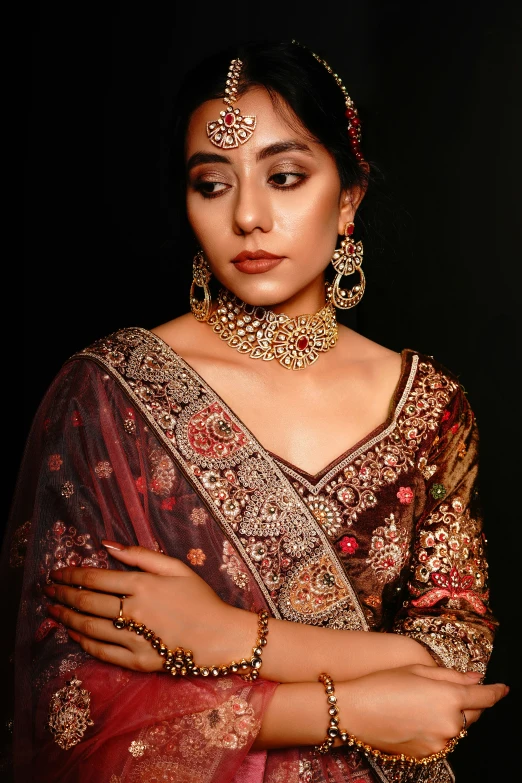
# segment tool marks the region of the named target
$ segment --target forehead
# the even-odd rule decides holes
[[[259,87],[253,87],[243,94],[232,105],[233,109],[239,108],[242,117],[254,116],[256,120],[255,130],[248,141],[238,147],[222,150],[232,159],[236,156],[255,156],[257,151],[278,141],[297,140],[304,142],[312,148],[322,146],[314,142],[310,134],[293,111],[281,97],[275,106],[266,89]],[[204,102],[193,112],[188,125],[186,139],[186,159],[197,151],[217,151],[218,147],[211,142],[207,135],[207,123],[216,122],[220,117],[220,112],[227,108],[222,98]]]

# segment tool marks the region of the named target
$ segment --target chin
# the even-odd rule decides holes
[[[300,289],[293,286],[272,280],[244,280],[239,281],[228,281],[222,283],[226,288],[243,301],[253,306],[270,307],[283,303],[298,293]]]

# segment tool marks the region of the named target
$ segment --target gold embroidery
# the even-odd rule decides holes
[[[405,531],[397,527],[394,513],[385,519],[385,525],[377,528],[373,532],[369,555],[366,562],[371,565],[380,583],[387,583],[398,577],[408,554],[408,539]]]
[[[28,520],[16,529],[11,540],[10,551],[10,556],[9,563],[12,568],[17,568],[23,566],[25,558],[27,545],[31,527],[31,521]]]
[[[65,686],[54,694],[51,699],[48,716],[48,727],[53,736],[55,741],[62,749],[67,750],[79,743],[88,727],[94,725],[90,717],[90,693],[86,690],[80,688],[81,682],[74,676],[71,680],[67,681]]]
[[[147,744],[140,740],[134,740],[128,749],[131,754],[134,758],[138,758],[143,756],[147,748]]]

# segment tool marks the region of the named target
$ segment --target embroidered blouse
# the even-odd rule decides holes
[[[486,550],[476,484],[478,435],[475,419],[459,380],[433,358],[406,348],[402,353],[402,368],[387,421],[313,477],[268,451],[199,374],[156,335],[140,327],[119,330],[74,355],[63,366],[40,405],[27,443],[4,549],[4,574],[17,607],[14,757],[17,783],[101,783],[135,783],[155,780],[202,783],[304,783],[392,781],[376,763],[345,747],[320,758],[308,748],[251,751],[263,714],[277,684],[261,679],[249,684],[236,675],[212,681],[133,672],[94,659],[80,651],[61,625],[46,615],[47,599],[41,591],[53,570],[70,564],[108,568],[102,537],[158,549],[191,565],[227,602],[253,611],[265,607],[273,617],[332,628],[405,634],[424,644],[440,666],[486,673],[497,624],[489,605]],[[429,781],[445,783],[454,779],[447,761],[430,770]]]

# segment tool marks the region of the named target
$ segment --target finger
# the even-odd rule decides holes
[[[422,664],[418,664],[413,667],[414,674],[435,680],[444,681],[467,686],[473,683],[473,679],[468,676],[468,673],[463,673],[450,668],[426,666]]]
[[[46,595],[66,606],[71,607],[83,613],[106,618],[114,618],[119,615],[120,605],[120,598],[114,595],[86,590],[79,590],[75,587],[71,587],[66,585],[57,584],[47,586],[43,589]]]
[[[68,567],[51,572],[51,579],[55,582],[60,582],[85,588],[97,591],[113,593],[120,595],[133,595],[138,574],[131,572],[109,569],[102,569],[91,567]]]
[[[138,671],[154,671],[155,669],[150,666],[145,667],[142,662],[134,653],[123,647],[118,645],[104,643],[74,631],[70,634],[72,639],[77,642],[84,651],[98,660],[120,666],[126,669]],[[162,664],[161,659],[159,659],[157,671],[160,671]]]
[[[140,644],[145,645],[149,644],[141,637],[128,631],[116,629],[111,621],[98,617],[82,614],[63,606],[53,605],[47,608],[50,615],[68,628],[74,630],[91,639],[111,643],[134,651],[138,649]]]
[[[160,575],[173,576],[193,576],[194,572],[177,558],[173,558],[156,551],[139,546],[124,546],[119,543],[106,540],[102,540],[103,546],[107,548],[111,556],[123,563],[137,567],[141,570]]]
[[[509,693],[509,689],[505,684],[499,683],[484,685],[475,685],[467,686],[466,702],[463,708],[464,710],[472,709],[483,710],[492,707]]]

